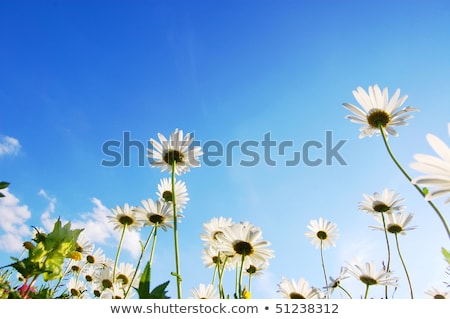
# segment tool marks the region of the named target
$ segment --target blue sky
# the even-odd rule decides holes
[[[131,148],[130,166],[104,167],[101,162],[112,159],[102,152],[103,143],[112,140],[123,142],[123,132],[130,132],[131,139],[145,143],[159,132],[167,136],[176,128],[193,133],[201,145],[207,141],[217,141],[224,145],[234,141],[262,141],[268,132],[276,142],[293,141],[286,156],[273,156],[277,164],[271,167],[262,162],[252,168],[238,165],[244,155],[235,149],[232,165],[202,166],[180,177],[186,182],[191,199],[180,227],[180,245],[184,295],[200,283],[209,283],[213,272],[204,270],[201,260],[202,243],[199,237],[203,223],[220,216],[250,222],[262,228],[264,238],[271,242],[276,256],[262,278],[254,283],[254,298],[276,298],[277,284],[283,276],[296,279],[303,277],[316,286],[323,286],[320,254],[304,235],[310,220],[322,217],[336,223],[341,231],[337,247],[328,249],[325,256],[329,274],[336,276],[341,265],[355,256],[381,263],[386,254],[382,233],[368,230],[374,219],[356,209],[363,193],[371,194],[386,187],[400,193],[418,228],[401,239],[403,253],[410,270],[417,297],[432,286],[441,287],[446,275],[439,248],[448,245],[448,240],[436,215],[391,162],[380,137],[358,139],[358,126],[343,118],[349,113],[342,106],[343,102],[356,103],[351,92],[358,86],[367,87],[374,84],[389,88],[391,95],[398,88],[409,97],[406,103],[420,109],[406,127],[399,128],[399,137],[391,139],[391,145],[398,158],[414,176],[419,175],[408,167],[416,153],[433,154],[424,136],[430,132],[448,142],[450,67],[450,4],[446,1],[198,1],[1,1],[0,6],[0,143],[0,179],[9,181],[8,203],[0,207],[0,214],[6,216],[0,224],[0,265],[8,262],[8,256],[21,254],[17,244],[26,239],[31,226],[43,226],[58,217],[89,228],[90,237],[112,257],[117,236],[101,223],[110,209],[125,203],[138,206],[142,199],[155,198],[159,179],[168,175],[146,165],[140,167],[137,149]],[[290,168],[285,166],[285,159],[311,139],[325,145],[326,131],[331,131],[334,144],[346,139],[340,151],[347,165],[341,165],[335,158],[331,165],[306,166],[304,162]],[[159,240],[154,267],[161,281],[171,279],[170,293],[175,297],[173,281],[167,269],[173,262],[171,234],[163,234]],[[403,281],[395,296],[399,298],[410,296],[401,266],[395,256],[394,271]],[[356,297],[362,292],[362,287],[350,280],[348,284]],[[449,219],[449,206],[438,200],[443,213]],[[324,158],[323,148],[311,153],[311,158]],[[135,260],[133,253],[126,250],[123,257]],[[263,147],[255,149],[262,158]],[[383,292],[374,290],[374,296],[381,296]]]

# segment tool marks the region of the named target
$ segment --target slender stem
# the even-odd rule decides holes
[[[63,274],[58,280],[52,291],[53,291],[53,294],[55,294],[59,286],[63,279],[69,272],[70,267],[72,260],[73,259],[69,259],[68,264],[67,262],[66,268],[63,273]],[[77,281],[78,279],[79,273],[77,276]]]
[[[215,265],[212,279],[211,284],[212,285],[214,286],[216,277],[218,273],[218,265],[216,262]]]
[[[370,285],[366,284],[366,287],[364,299],[367,299],[368,295],[368,293]]]
[[[173,212],[174,228],[173,226],[174,234],[174,243],[176,271],[175,271],[177,287],[177,293],[178,299],[182,299],[181,284],[181,280],[182,282],[180,271],[179,253],[178,240],[177,214],[176,205],[175,183],[175,179],[176,161],[174,160],[172,164],[171,185],[172,183],[172,198]]]
[[[117,251],[114,264],[112,280],[114,284],[116,278],[115,277],[117,266],[121,250],[123,242],[124,236],[127,226],[128,225],[124,224],[123,227],[121,235],[120,240]]]
[[[396,165],[403,174],[408,180],[411,183],[412,179],[397,160],[392,151],[388,142],[386,134],[382,125],[380,124],[378,125],[379,129],[382,135],[384,143],[389,154],[392,159]],[[441,221],[446,231],[448,237],[450,238],[450,230],[447,224],[445,219],[439,210],[431,200],[426,200],[436,213]],[[419,191],[423,198],[425,198],[426,194],[418,185],[410,183]]]
[[[386,226],[385,217],[383,212],[381,212],[382,219],[383,223],[383,228],[384,230],[387,247],[387,251],[388,255],[387,259],[386,272],[389,273],[390,269],[390,264],[391,254],[390,247],[387,230]],[[385,298],[388,299],[388,287],[386,284],[385,289]]]
[[[350,299],[353,299],[350,293],[340,285],[338,287],[344,291]]]
[[[244,264],[245,254],[242,254],[241,264],[240,267],[238,283],[238,290],[239,288],[238,297],[240,299],[242,299],[242,280]]]
[[[124,296],[125,299],[129,293],[130,290],[135,279],[142,260],[144,254],[150,240],[155,230],[155,226],[154,225],[144,245],[141,244],[141,253],[138,260],[135,271],[131,280],[131,282]]]
[[[225,269],[226,264],[228,259],[228,256],[226,256],[224,261],[223,264],[222,269],[219,268],[218,273],[219,271],[219,282],[218,284],[220,296],[221,299],[224,299],[225,297],[223,286],[223,276]]]
[[[321,252],[321,262],[324,276],[325,280],[325,287],[327,287],[327,297],[329,300],[329,290],[327,277],[325,265],[324,261],[323,246],[323,241],[321,238],[320,254]]]
[[[248,274],[249,279],[248,280],[248,292],[251,293],[251,283],[253,275],[254,274]]]
[[[402,264],[408,281],[410,292],[411,299],[414,299],[413,291],[411,282],[409,274],[407,270],[406,265],[402,256],[400,249],[398,238],[398,234],[396,232],[395,235],[396,243],[398,254],[399,256]]]
[[[149,261],[150,267],[151,269],[152,265],[154,254],[155,249],[156,245],[157,235],[158,226],[159,226],[157,222],[154,227],[154,232],[152,244],[150,255]]]

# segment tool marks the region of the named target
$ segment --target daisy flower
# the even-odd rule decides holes
[[[232,218],[226,218],[222,217],[218,218],[213,217],[209,222],[203,224],[203,228],[205,232],[200,235],[200,238],[208,244],[206,245],[217,244],[223,236],[223,229],[233,225]]]
[[[223,229],[223,242],[219,244],[219,249],[224,252],[228,256],[232,256],[230,263],[235,263],[240,262],[244,257],[244,262],[243,266],[245,270],[252,265],[268,262],[270,258],[274,257],[273,251],[267,248],[270,244],[268,241],[262,240],[262,232],[257,228],[252,225],[243,223],[237,223]]]
[[[395,211],[400,211],[405,209],[405,207],[399,204],[405,199],[399,199],[399,194],[395,194],[393,190],[384,189],[382,193],[374,192],[373,196],[365,194],[363,194],[365,201],[360,201],[359,206],[359,210],[374,214],[379,213],[391,213]]]
[[[414,215],[410,213],[403,212],[399,212],[395,214],[387,214],[386,226],[386,230],[391,233],[396,234],[406,235],[407,231],[416,229],[415,225],[414,227],[406,227],[411,221]],[[382,226],[369,226],[371,228],[384,231],[383,220],[380,214],[376,215],[373,216]]]
[[[250,265],[246,270],[245,268],[245,273],[250,276],[260,276],[263,274],[263,270],[265,270],[268,266],[269,265],[268,262],[257,265]]]
[[[209,284],[208,285],[200,284],[198,289],[196,288],[192,289],[191,292],[194,298],[197,299],[218,299],[219,295],[216,289],[213,285]]]
[[[120,282],[116,282],[109,288],[105,288],[107,289],[103,290],[100,296],[101,299],[124,299],[124,293],[125,293],[122,285]]]
[[[430,296],[434,299],[448,299],[449,293],[450,292],[444,292],[446,291],[435,289],[437,288],[432,287],[432,288],[426,291],[425,290],[425,294],[429,295]]]
[[[161,227],[164,231],[167,231],[167,227],[173,228],[173,206],[169,203],[159,200],[155,202],[151,199],[141,201],[143,207],[139,207],[135,208],[137,214],[139,219],[144,225],[155,226]],[[177,216],[182,217],[182,214]]]
[[[71,261],[69,265],[68,265],[71,272],[75,274],[80,274],[86,264],[87,263],[83,260],[79,260],[77,261]]]
[[[313,245],[317,248],[323,247],[325,249],[331,246],[335,246],[335,240],[339,237],[337,225],[333,223],[322,218],[319,218],[319,220],[311,220],[309,225],[307,226],[310,231],[305,233],[306,237],[310,238]]]
[[[346,271],[357,279],[363,283],[368,286],[377,285],[384,285],[397,286],[397,282],[398,278],[394,277],[390,277],[391,273],[384,270],[383,269],[376,271],[374,262],[366,262],[363,266],[359,261],[355,261],[355,263],[353,264],[348,263],[348,267],[346,267]]]
[[[84,295],[87,290],[86,287],[82,281],[78,280],[73,277],[72,276],[67,284],[67,289],[70,294],[71,297],[74,298],[79,299],[83,298]]]
[[[113,216],[108,216],[109,221],[114,224],[114,230],[122,230],[125,226],[129,231],[134,230],[138,230],[142,227],[142,223],[136,218],[136,214],[135,210],[126,203],[123,208],[119,206],[112,210],[114,214]]]
[[[209,246],[203,250],[202,256],[203,264],[208,268],[212,268],[217,266],[217,264],[222,265],[223,265],[226,260],[226,256],[222,253],[213,247]],[[229,263],[226,264],[229,266]]]
[[[88,239],[83,236],[83,234],[79,234],[81,235],[79,236],[76,244],[76,251],[81,253],[83,257],[85,257],[93,252],[94,246]]]
[[[200,163],[199,158],[203,153],[200,146],[193,146],[194,139],[192,135],[189,133],[183,136],[183,131],[177,129],[171,134],[169,140],[159,132],[158,135],[160,142],[158,142],[152,138],[150,141],[152,148],[148,149],[148,157],[152,160],[151,165],[156,167],[160,167],[162,172],[167,170],[171,174],[175,162],[175,174],[180,175],[189,171],[191,167],[199,167]]]
[[[346,118],[355,123],[361,124],[359,139],[367,136],[371,137],[375,132],[378,136],[380,133],[379,125],[381,125],[387,133],[394,136],[399,136],[393,126],[403,126],[408,125],[406,121],[412,117],[408,112],[419,111],[416,108],[409,106],[401,108],[408,96],[406,95],[400,98],[400,91],[398,88],[389,101],[388,89],[384,88],[382,92],[378,85],[368,87],[368,94],[361,86],[351,92],[362,108],[349,103],[342,103],[345,108],[353,113],[352,115],[347,115]]]
[[[104,291],[106,289],[112,288],[114,282],[112,273],[110,269],[111,268],[102,268],[97,272],[96,271],[93,284],[97,287],[97,288],[100,292]]]
[[[182,212],[186,205],[189,200],[186,184],[182,181],[175,181],[175,193],[176,205],[178,212]],[[173,202],[172,185],[170,179],[166,178],[162,178],[158,186],[158,192],[156,193],[159,199],[168,202]]]
[[[94,267],[101,267],[110,266],[112,262],[112,260],[108,259],[104,253],[103,252],[102,248],[99,248],[94,251],[94,246],[93,248],[93,252],[89,254],[86,255],[85,259],[87,264]]]
[[[435,189],[430,191],[426,196],[425,199],[429,201],[446,194],[450,193],[450,148],[439,138],[432,134],[427,134],[426,138],[433,150],[437,153],[438,157],[430,155],[420,154],[416,154],[414,157],[417,162],[412,163],[410,167],[427,175],[420,176],[413,179],[411,183],[422,185],[435,187]],[[450,196],[445,200],[445,204],[450,203]],[[450,136],[450,122],[448,125],[448,132]]]
[[[278,285],[279,288],[278,293],[280,293],[283,298],[290,299],[318,299],[322,297],[322,294],[320,290],[314,287],[310,287],[308,282],[304,278],[300,278],[298,282],[293,279],[289,280],[283,277],[281,282]]]
[[[136,280],[139,281],[139,278],[135,278],[134,283],[131,283],[133,277],[136,270],[134,268],[132,264],[126,263],[121,263],[116,271],[115,276],[116,279],[122,283],[123,287],[125,287],[129,285],[134,285],[137,283]]]
[[[349,276],[347,274],[347,270],[345,267],[341,267],[340,272],[337,278],[331,277],[331,276],[329,277],[330,281],[328,282],[330,282],[327,288],[327,289],[331,289],[331,291],[340,286],[341,282],[345,279],[349,278]]]

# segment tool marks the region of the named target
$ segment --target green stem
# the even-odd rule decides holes
[[[217,258],[215,262],[215,265],[213,274],[212,283],[211,283],[214,287],[216,276],[220,276],[220,268],[219,270],[220,264],[220,253],[219,251]]]
[[[391,254],[390,247],[387,230],[386,227],[385,217],[383,212],[381,212],[382,219],[383,223],[383,228],[384,230],[387,247],[387,251],[388,255],[387,259],[386,272],[388,273],[390,270],[390,264]],[[385,298],[388,299],[388,287],[386,284],[385,289]]]
[[[149,261],[150,267],[151,269],[152,265],[154,254],[155,249],[156,245],[157,235],[158,223],[156,223],[154,227],[154,232],[152,244],[150,255]]]
[[[366,284],[366,287],[364,299],[367,299],[370,285]]]
[[[244,264],[245,254],[242,254],[241,264],[240,267],[238,283],[238,290],[239,288],[238,297],[240,299],[242,299],[242,280]]]
[[[143,256],[155,230],[155,226],[154,225],[143,247],[141,242],[141,253],[137,262],[135,271],[132,278],[131,282],[127,289],[126,294],[125,292],[124,298],[126,298],[130,291],[133,283],[135,279],[142,260]]]
[[[221,299],[224,299],[225,297],[223,285],[223,276],[225,269],[228,258],[228,256],[226,256],[224,261],[223,264],[222,269],[219,268],[218,272],[219,274],[219,282],[218,284],[220,296]]]
[[[56,284],[53,289],[53,294],[55,294],[64,277],[69,273],[70,266],[72,261],[72,259],[70,259],[67,264],[62,276],[59,278]],[[78,280],[79,275],[78,273],[77,278]]]
[[[325,287],[327,287],[327,298],[329,299],[328,284],[327,276],[326,271],[324,260],[323,247],[323,241],[321,238],[321,245],[320,249],[321,257],[321,262],[324,276],[325,280]]]
[[[176,271],[175,272],[177,287],[177,293],[178,299],[182,299],[181,284],[181,280],[182,282],[180,271],[179,253],[178,240],[177,214],[176,205],[175,183],[175,179],[176,161],[174,160],[172,164],[171,185],[172,183],[172,198],[173,212],[174,228],[173,226],[174,234],[174,243]]]
[[[353,299],[350,293],[345,289],[341,286],[339,285],[338,287],[344,291],[350,299]]]
[[[125,224],[124,223],[121,235],[120,240],[117,251],[114,264],[112,280],[114,284],[116,278],[115,277],[117,266],[121,250],[123,242],[124,236],[126,229],[127,225]]]
[[[386,134],[382,125],[380,123],[378,126],[383,138],[384,143],[389,154],[392,159],[396,165],[403,174],[408,180],[411,183],[412,179],[397,160],[392,151],[388,142]],[[448,237],[450,238],[450,230],[447,224],[445,219],[439,210],[434,204],[431,200],[426,200],[436,213],[441,221],[446,231]],[[426,194],[418,185],[410,183],[419,191],[423,198],[425,198]]]
[[[398,235],[399,234],[395,233],[396,244],[398,253],[399,256],[402,264],[408,281],[410,292],[411,299],[414,299],[413,291],[411,282],[410,277],[403,258],[401,253],[398,239]]]

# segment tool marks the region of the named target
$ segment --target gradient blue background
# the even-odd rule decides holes
[[[430,132],[448,142],[447,124],[450,118],[450,2],[444,1],[219,1],[0,1],[0,136],[17,138],[21,149],[0,155],[0,179],[12,182],[7,193],[17,201],[12,206],[0,205],[0,221],[0,264],[8,264],[10,255],[17,256],[22,251],[16,244],[25,239],[30,227],[47,225],[58,216],[103,234],[92,238],[113,259],[118,235],[107,231],[98,216],[117,205],[139,205],[141,200],[154,197],[159,179],[170,176],[146,165],[140,167],[137,149],[131,148],[130,166],[104,167],[100,162],[112,159],[102,152],[102,145],[109,140],[123,141],[123,132],[130,132],[132,139],[145,143],[159,132],[167,136],[176,128],[193,133],[200,144],[214,139],[225,145],[231,141],[262,141],[268,131],[274,141],[293,141],[294,147],[284,156],[271,155],[278,164],[273,167],[262,163],[253,167],[241,167],[238,162],[246,156],[235,149],[232,166],[200,167],[180,177],[186,182],[191,200],[179,229],[184,298],[190,296],[190,289],[211,280],[213,270],[205,270],[201,260],[202,243],[199,237],[203,223],[220,216],[231,217],[235,221],[248,221],[262,228],[264,239],[270,241],[276,254],[265,274],[253,282],[253,298],[277,298],[277,284],[283,276],[296,279],[303,277],[316,287],[324,286],[319,253],[304,235],[310,220],[321,217],[337,223],[341,233],[336,247],[325,252],[328,275],[336,276],[341,266],[355,257],[380,264],[386,257],[384,234],[367,228],[377,222],[357,209],[363,193],[371,194],[386,187],[400,193],[418,228],[400,239],[417,297],[424,298],[424,291],[448,279],[440,249],[448,244],[448,239],[436,215],[392,163],[380,137],[358,139],[358,126],[343,118],[349,113],[342,106],[343,102],[356,103],[351,90],[375,84],[389,88],[391,95],[398,88],[409,97],[405,104],[420,108],[407,127],[398,128],[400,137],[390,139],[394,152],[413,176],[418,176],[409,167],[415,153],[433,153],[424,136]],[[307,141],[315,140],[325,144],[325,131],[333,131],[333,141],[348,140],[339,151],[348,165],[341,165],[335,159],[331,165],[285,167],[285,161]],[[171,279],[169,295],[175,297],[173,270],[172,233],[160,233],[154,265],[155,284]],[[394,250],[392,268],[401,282],[395,298],[409,298],[409,292],[403,271]],[[357,299],[365,290],[354,279],[344,283]],[[121,261],[135,262],[137,254],[125,249]],[[448,219],[449,206],[438,199],[437,204]],[[311,152],[311,158],[324,158],[324,148]],[[373,288],[373,297],[383,297],[383,289]],[[25,214],[17,220],[12,220],[16,208]],[[254,148],[263,158],[263,147]]]

